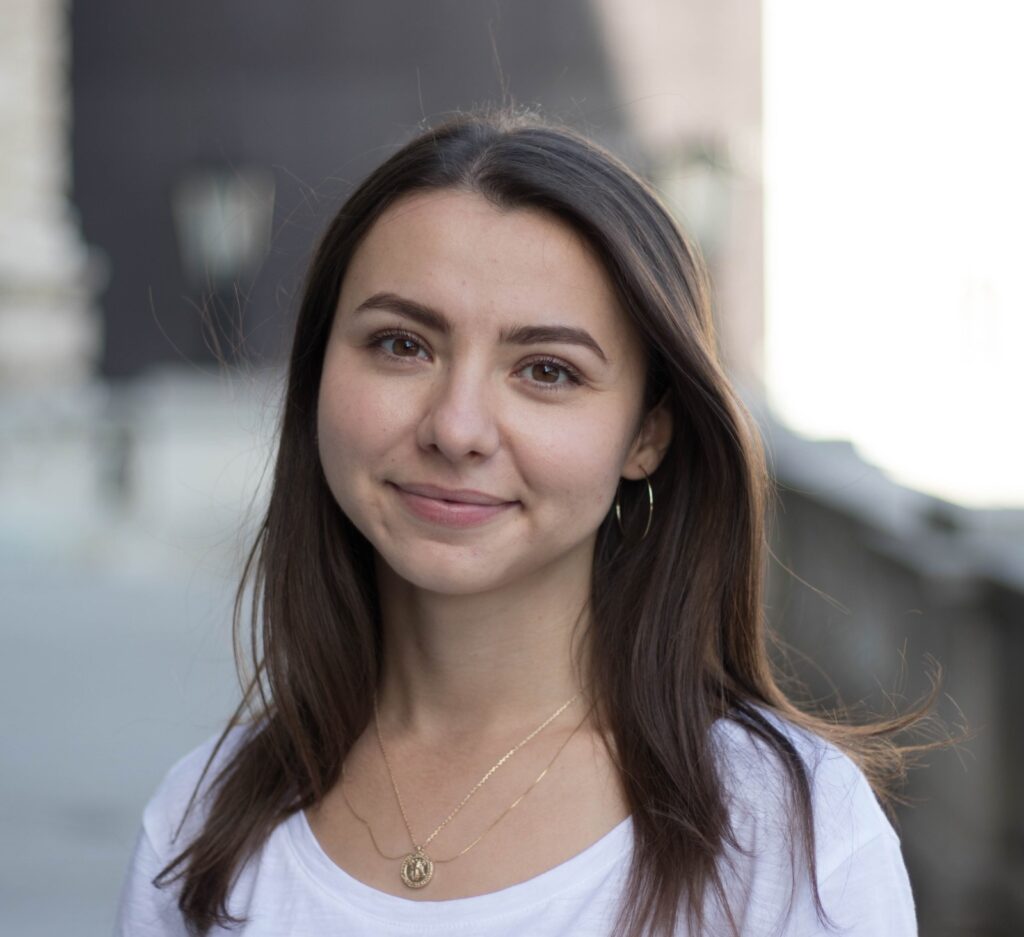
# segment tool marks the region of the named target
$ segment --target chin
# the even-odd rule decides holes
[[[500,586],[509,579],[503,566],[500,570],[494,559],[466,547],[456,547],[435,542],[421,546],[416,557],[411,557],[403,551],[400,555],[384,555],[378,549],[377,554],[384,568],[379,573],[394,575],[411,586],[432,593],[451,595],[471,595],[485,592]]]

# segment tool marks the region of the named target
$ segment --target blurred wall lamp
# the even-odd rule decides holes
[[[727,235],[730,210],[730,183],[733,170],[721,147],[713,142],[703,141],[692,141],[681,146],[655,167],[654,175],[663,194],[671,207],[681,220],[684,228],[696,238],[704,255],[713,263]]]
[[[187,282],[193,287],[205,291],[221,292],[232,289],[241,280],[254,274],[269,250],[273,215],[275,187],[273,172],[261,168],[214,167],[192,169],[184,174],[174,186],[171,199],[173,215],[182,265]]]

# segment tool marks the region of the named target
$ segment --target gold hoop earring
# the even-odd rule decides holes
[[[646,482],[648,495],[649,507],[647,523],[643,534],[640,539],[641,541],[645,538],[650,528],[653,516],[653,491],[649,477],[641,465],[641,470],[644,474]],[[615,513],[620,532],[624,535],[625,533],[622,525],[621,512],[618,489],[617,489],[615,501]]]

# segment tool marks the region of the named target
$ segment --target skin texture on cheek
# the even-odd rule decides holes
[[[626,447],[614,444],[623,429],[615,421],[588,413],[585,418],[579,417],[554,421],[549,424],[534,420],[526,434],[530,441],[531,458],[525,462],[542,494],[568,518],[581,518],[594,515],[602,516],[600,492],[613,497]]]
[[[356,363],[350,360],[352,353],[346,348],[343,355],[337,347],[329,350],[330,366],[325,367],[320,389],[318,409],[318,434],[321,462],[330,490],[341,508],[366,537],[373,539],[366,518],[379,496],[367,482],[361,467],[367,462],[379,466],[385,458],[403,418],[408,421],[408,412],[403,416],[401,404],[392,395],[380,393],[371,383],[343,379],[347,373],[359,373]]]

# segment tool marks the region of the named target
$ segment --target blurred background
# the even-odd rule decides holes
[[[1024,143],[1020,118],[1022,7],[1012,3],[891,0],[374,0],[212,0],[143,5],[122,0],[0,0],[0,635],[0,933],[106,935],[143,806],[171,762],[219,728],[236,699],[229,616],[241,560],[265,499],[285,354],[302,273],[318,234],[354,184],[428,120],[509,94],[593,135],[649,177],[700,242],[712,269],[723,359],[763,429],[780,494],[768,599],[770,621],[793,647],[792,664],[816,697],[883,710],[922,694],[929,655],[945,668],[944,718],[979,730],[968,746],[929,757],[929,769],[910,775],[898,825],[918,904],[922,936],[1024,934],[1024,627],[1023,285]]]

